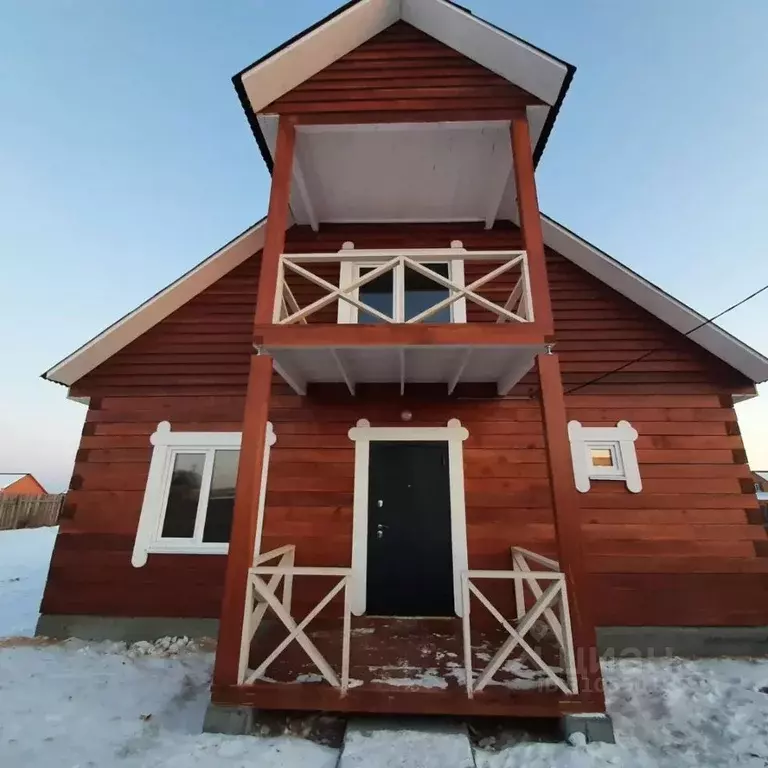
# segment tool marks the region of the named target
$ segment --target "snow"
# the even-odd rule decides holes
[[[566,745],[533,743],[516,745],[497,753],[477,752],[477,768],[598,768],[605,766],[626,768],[766,768],[768,762],[768,660],[704,660],[658,659],[654,660],[624,660],[603,662],[607,704],[616,730],[617,744]]]
[[[0,531],[0,638],[11,636],[30,636],[34,634],[41,599],[52,551],[58,528],[54,527]]]
[[[89,646],[76,640],[53,646],[22,646],[0,648],[0,765],[4,768],[112,768],[230,768],[252,766],[263,768],[334,768],[338,751],[305,740],[283,736],[271,738],[221,736],[200,733],[209,693],[212,654],[198,651],[188,643],[179,643],[175,657],[166,656],[162,644],[150,651],[145,643],[136,651],[114,642]]]
[[[340,757],[337,750],[294,737],[232,737],[200,733],[210,682],[213,654],[182,637],[128,646],[118,643],[88,644],[74,640],[55,644],[19,638],[0,640],[0,767],[5,768],[236,768],[332,768]],[[632,660],[603,662],[607,702],[616,729],[617,745],[585,744],[577,738],[570,744],[528,742],[514,744],[498,751],[478,749],[475,756],[477,768],[764,768],[768,765],[768,660]],[[0,636],[32,634],[56,530],[40,529],[0,532]],[[342,768],[402,768],[409,766],[455,768],[466,765],[465,747],[429,731],[403,730],[385,736],[379,731],[353,733],[346,746]],[[430,687],[432,674],[418,680]]]
[[[348,728],[339,768],[421,768],[474,768],[472,752],[467,738],[459,733],[441,732],[428,728],[418,730],[409,728],[401,730],[370,730],[361,726]]]

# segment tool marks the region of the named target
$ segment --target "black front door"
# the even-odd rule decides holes
[[[448,442],[385,442],[371,441],[370,446],[366,614],[389,616],[454,616],[448,452]]]

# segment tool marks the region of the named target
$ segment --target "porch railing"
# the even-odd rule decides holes
[[[340,251],[331,253],[282,254],[279,263],[277,288],[273,322],[280,325],[306,323],[308,318],[329,306],[347,307],[372,316],[382,323],[418,323],[426,321],[442,310],[470,302],[495,315],[498,323],[510,322],[527,323],[534,320],[526,251],[468,251],[456,240],[456,245],[446,249],[378,249],[358,250],[348,244]],[[447,290],[448,295],[412,317],[405,319],[405,274],[406,268],[435,283],[435,289]],[[393,297],[392,313],[388,314],[366,303],[360,297],[360,289],[380,277],[392,273]],[[314,291],[321,290],[323,295],[303,307],[299,304],[289,283],[289,275],[294,275],[311,285]],[[485,287],[504,274],[509,291],[501,304],[478,293]],[[466,285],[464,278],[465,267],[473,262],[503,262]],[[443,276],[425,265],[448,262],[450,277]],[[361,275],[356,271],[357,267],[367,265],[372,269]],[[338,276],[337,284],[328,279],[335,271]],[[326,277],[311,271],[319,266]],[[453,322],[463,322],[455,312]],[[335,264],[340,265],[338,270],[332,269]]]
[[[250,684],[264,678],[269,667],[284,651],[295,640],[307,654],[328,683],[345,694],[349,685],[349,668],[351,625],[351,607],[349,590],[351,568],[295,566],[295,545],[287,545],[255,557],[253,567],[249,570],[240,657],[239,684]],[[336,595],[343,592],[344,602],[342,628],[342,649],[341,672],[337,673],[307,635],[305,630],[312,620],[327,606]],[[291,614],[293,582],[295,577],[338,577],[338,581],[307,615],[298,624]],[[249,660],[253,639],[268,610],[278,618],[288,631],[288,635],[277,646],[255,669],[249,668]],[[280,598],[276,595],[282,584],[282,592]],[[267,565],[277,559],[277,564]],[[269,576],[268,582],[263,578]]]
[[[464,654],[467,693],[470,698],[485,688],[515,649],[519,648],[546,676],[563,693],[573,695],[578,694],[578,686],[565,576],[559,569],[558,562],[518,547],[511,547],[513,570],[469,570],[462,573]],[[475,597],[503,627],[509,635],[476,679],[474,679],[471,639],[471,596]],[[510,624],[474,582],[484,580],[501,579],[514,582],[516,621]],[[560,651],[562,673],[550,666],[524,638],[542,623],[552,634]],[[526,610],[526,589],[530,592],[534,603]],[[539,570],[532,570],[529,561],[536,564]]]

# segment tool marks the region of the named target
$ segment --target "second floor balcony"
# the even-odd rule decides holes
[[[496,382],[499,393],[504,395],[531,367],[536,354],[542,350],[546,341],[537,325],[525,251],[472,251],[456,240],[446,249],[355,249],[353,242],[334,253],[283,253],[280,258],[272,325],[257,327],[257,343],[275,359],[276,366],[297,391],[304,391],[311,382],[344,382],[353,393],[357,383],[429,383],[444,382],[451,393],[460,382]]]

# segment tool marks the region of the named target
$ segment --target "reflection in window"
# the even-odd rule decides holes
[[[194,534],[195,524],[202,482],[203,470],[206,458],[205,454],[178,453],[175,457],[163,524],[162,533],[162,538],[191,538]]]
[[[215,455],[203,535],[203,541],[225,543],[229,541],[231,529],[234,503],[239,451],[235,450],[216,450]]]
[[[449,296],[449,289],[407,266],[404,270],[404,321],[415,317]],[[388,271],[357,289],[359,300],[390,318],[395,319],[393,271]],[[451,323],[451,307],[446,307],[421,321],[427,323]],[[360,309],[357,322],[364,324],[380,324],[386,321],[370,313]],[[449,278],[449,265],[445,263],[421,264],[428,269],[445,278]],[[361,277],[373,271],[376,267],[360,267],[359,273]]]
[[[405,272],[405,320],[409,320],[443,300],[449,297],[449,290],[445,287],[420,273],[406,267]],[[451,307],[445,307],[421,321],[427,323],[451,323]],[[422,264],[428,269],[446,278],[449,276],[449,267],[447,263],[438,264]]]
[[[609,448],[594,448],[595,447],[589,449],[593,467],[615,467],[615,461],[613,451]]]
[[[389,317],[394,317],[393,293],[393,272],[389,271],[372,280],[359,288],[359,300]],[[379,324],[385,321],[370,313],[360,310],[358,317],[358,323],[371,324]],[[375,267],[360,268],[360,277],[372,272]]]

